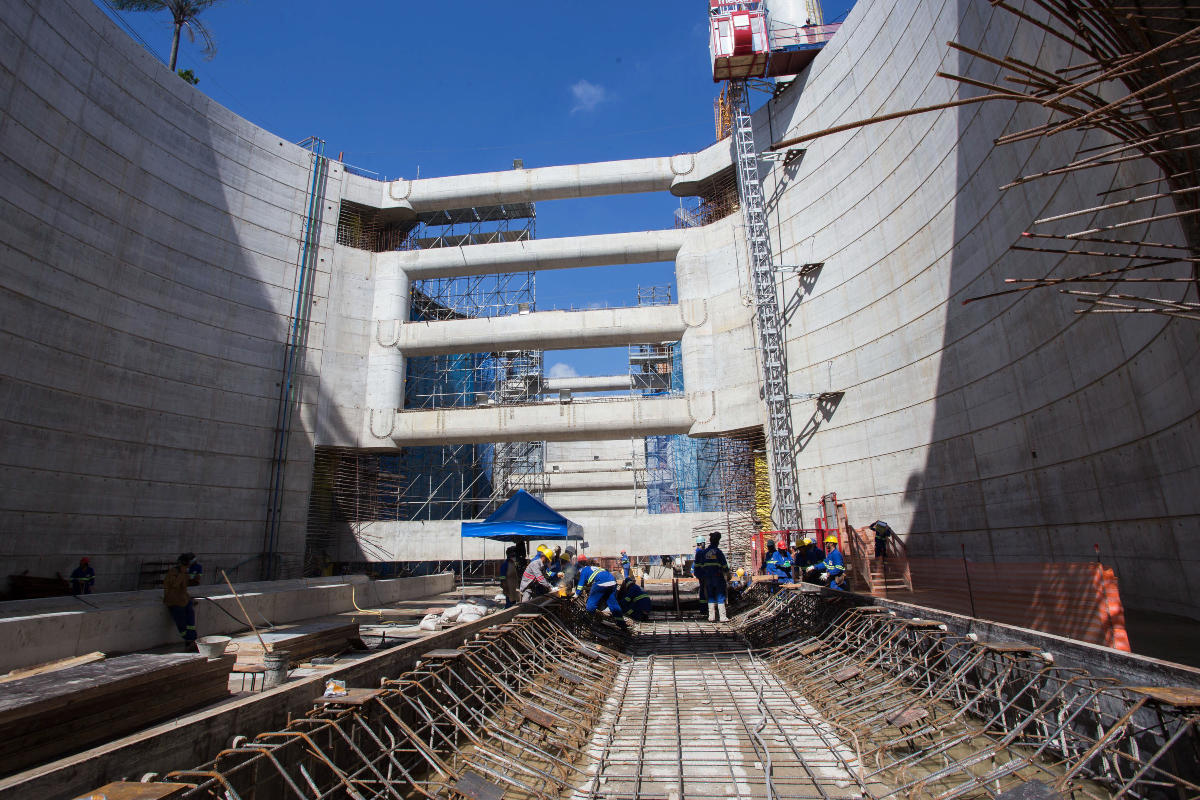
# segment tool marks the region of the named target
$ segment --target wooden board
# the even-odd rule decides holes
[[[0,695],[0,761],[4,775],[125,735],[227,697],[229,673],[235,660],[230,656],[212,660],[193,654],[134,654],[9,681]]]
[[[358,624],[339,621],[331,621],[278,626],[260,634],[270,652],[286,651],[292,664],[320,655],[329,655],[360,647],[361,643]],[[233,639],[238,648],[229,647],[236,654],[238,663],[261,664],[265,654],[258,637],[252,633]]]

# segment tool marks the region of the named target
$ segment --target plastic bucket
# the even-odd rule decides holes
[[[285,651],[273,651],[263,655],[263,664],[266,670],[264,677],[264,688],[271,688],[286,682],[289,662],[289,653]]]
[[[217,658],[223,655],[231,641],[231,637],[214,635],[199,638],[196,642],[199,653],[209,658]]]

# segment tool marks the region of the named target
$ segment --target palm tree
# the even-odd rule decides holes
[[[173,36],[168,66],[171,71],[175,72],[181,31],[186,30],[190,41],[194,42],[198,34],[204,44],[203,51],[206,58],[211,60],[216,51],[216,44],[211,33],[198,17],[203,11],[224,0],[113,0],[113,4],[118,10],[137,11],[168,11],[173,17]]]

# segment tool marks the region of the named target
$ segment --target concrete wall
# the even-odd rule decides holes
[[[110,654],[144,650],[178,642],[180,637],[163,605],[161,590],[88,595],[86,604],[74,598],[0,602],[0,640],[8,644],[0,653],[0,672],[98,651]],[[236,584],[242,603],[255,625],[259,627],[336,614],[359,608],[369,609],[410,599],[428,597],[452,590],[456,584],[453,573],[375,581],[356,576]],[[189,589],[196,602],[197,631],[200,636],[238,632],[250,629],[234,597],[224,585]]]
[[[1072,161],[1082,148],[1104,143],[1103,137],[1064,134],[1051,140],[995,148],[994,137],[1044,121],[1039,110],[1003,103],[959,108],[835,135],[811,142],[800,164],[764,171],[773,242],[780,263],[826,262],[817,275],[782,281],[792,392],[846,391],[832,411],[797,402],[794,413],[801,481],[805,501],[836,490],[857,526],[883,517],[905,536],[914,554],[958,557],[962,543],[970,559],[1081,560],[1094,558],[1093,543],[1118,572],[1125,605],[1200,615],[1200,572],[1194,543],[1200,521],[1200,460],[1195,445],[1200,426],[1200,347],[1194,323],[1142,315],[1073,316],[1074,303],[1047,289],[962,306],[961,300],[1002,288],[1003,278],[1091,271],[1111,265],[1008,251],[1037,217],[1098,204],[1096,193],[1158,176],[1144,161],[1036,182],[1001,193],[996,188],[1018,176]],[[995,82],[997,69],[948,50],[947,40],[1045,65],[1062,65],[1069,57],[1063,44],[1036,27],[974,0],[859,0],[843,27],[806,74],[754,118],[759,144],[883,113],[953,99],[956,84],[934,76],[938,69]],[[1180,232],[1166,223],[1122,237],[1181,242]],[[1066,234],[1116,217],[1077,218],[1043,230]],[[1127,191],[1105,197],[1111,201],[1133,196]]]
[[[67,574],[83,554],[91,557],[102,589],[134,589],[141,561],[171,561],[181,550],[195,550],[208,565],[232,566],[261,552],[282,350],[293,293],[311,158],[308,152],[246,122],[187,85],[126,36],[89,0],[48,3],[14,0],[0,4],[0,429],[0,573]],[[296,573],[301,554],[312,455],[311,434],[330,259],[323,249],[316,284],[310,358],[301,361],[300,390],[305,403],[290,447],[280,546],[286,572]],[[331,196],[339,196],[340,169],[334,163],[330,175]]]

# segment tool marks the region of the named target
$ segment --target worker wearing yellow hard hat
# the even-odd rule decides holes
[[[816,566],[824,561],[825,554],[822,548],[814,542],[813,538],[805,536],[801,541],[796,559],[800,574],[809,581],[815,581],[817,573]]]
[[[845,564],[843,556],[838,548],[838,537],[834,534],[830,534],[825,537],[826,551],[824,559],[814,567],[819,574],[817,579],[822,583],[828,583],[833,579],[839,578],[845,574]]]

